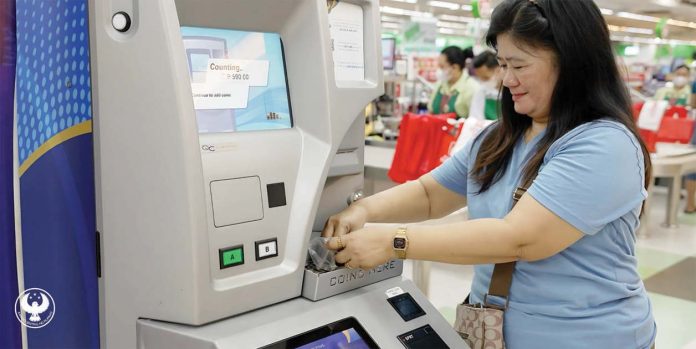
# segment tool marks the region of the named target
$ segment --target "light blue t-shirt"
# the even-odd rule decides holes
[[[504,335],[508,349],[545,348],[648,348],[654,341],[656,329],[648,296],[638,273],[635,252],[635,232],[638,227],[642,202],[647,196],[644,186],[644,163],[641,149],[635,137],[621,124],[603,119],[581,125],[554,142],[546,154],[540,172],[527,193],[542,205],[585,234],[583,238],[554,256],[535,262],[517,261],[510,293],[509,309],[505,312]],[[480,186],[468,175],[473,166],[483,135],[468,145],[431,173],[440,184],[451,190],[467,197],[470,219],[487,218],[503,218],[512,208],[512,193],[520,183],[524,166],[534,153],[542,132],[527,144],[521,139],[516,146],[510,163],[502,178],[487,191],[477,195]],[[493,265],[476,265],[470,303],[479,303],[488,291]],[[493,297],[492,303],[502,304],[501,299]]]

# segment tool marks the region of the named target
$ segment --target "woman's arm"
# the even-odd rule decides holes
[[[439,184],[430,174],[425,174],[417,180],[408,182],[378,193],[358,201],[342,212],[329,218],[322,235],[326,237],[342,235],[354,230],[362,228],[365,222],[390,223],[396,222],[403,223],[415,222],[442,217],[466,205],[466,197],[452,191]]]
[[[407,233],[409,244],[406,258],[461,264],[478,264],[501,263],[519,260],[531,261],[543,259],[557,254],[583,237],[583,233],[544,207],[529,195],[524,195],[520,201],[508,215],[502,219],[480,219],[439,226],[408,226]],[[396,231],[395,227],[375,226],[356,231],[342,238],[342,244],[345,248],[336,255],[336,262],[345,263],[355,268],[369,269],[396,257],[392,248],[392,242]],[[328,243],[329,248],[338,249],[338,242],[334,238]]]
[[[410,244],[407,254],[408,258],[463,264],[476,264],[499,263],[519,260],[532,261],[548,258],[562,251],[583,237],[583,233],[544,207],[529,195],[525,195],[510,213],[502,219],[479,219],[435,227],[415,226],[409,227],[407,233]]]

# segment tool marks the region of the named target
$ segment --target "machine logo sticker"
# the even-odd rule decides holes
[[[201,148],[203,151],[214,152],[215,150],[215,145],[202,145]]]
[[[216,143],[214,144],[202,144],[201,147],[201,151],[207,153],[215,152],[228,151],[235,150],[239,147],[234,143]]]
[[[29,328],[40,328],[45,326],[53,319],[55,312],[55,303],[49,292],[39,288],[30,288],[19,294],[15,302],[15,314],[19,322]],[[25,314],[21,314],[23,310]]]

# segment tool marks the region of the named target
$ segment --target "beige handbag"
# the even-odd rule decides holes
[[[488,292],[484,297],[483,303],[475,304],[469,304],[469,296],[462,303],[457,306],[456,317],[454,328],[472,349],[505,349],[503,328],[504,318],[504,312],[507,308],[509,303],[509,293],[516,262],[495,264]],[[513,194],[513,208],[531,184],[532,180],[517,188]],[[488,303],[488,296],[496,296],[504,299],[506,303],[503,307]]]
[[[503,333],[504,312],[507,307],[510,286],[515,262],[496,264],[494,270],[488,294],[485,295],[483,303],[473,304],[469,304],[469,297],[461,304],[457,306],[456,318],[454,328],[467,343],[471,349],[505,349]],[[487,303],[488,295],[493,295],[504,298],[506,301],[505,307],[501,307]]]

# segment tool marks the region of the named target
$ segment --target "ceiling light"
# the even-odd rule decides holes
[[[471,23],[475,22],[476,19],[472,17],[455,16],[451,15],[441,15],[437,18],[444,20],[459,22]]]
[[[384,22],[388,22],[403,23],[404,21],[404,19],[395,17],[386,16],[382,15],[384,16],[381,16],[381,21]]]
[[[418,17],[433,17],[432,13],[409,10],[408,10],[397,8],[386,6],[381,6],[379,10],[383,13],[396,15],[400,15]]]
[[[604,15],[610,16],[614,14],[614,11],[609,9],[601,8],[600,7],[601,14]]]
[[[465,5],[461,5],[461,8],[462,10],[471,12],[473,10],[473,6],[472,5],[468,5],[464,4]]]
[[[652,2],[659,5],[667,7],[674,7],[678,6],[678,5],[677,1],[673,0],[653,0]]]
[[[685,27],[689,27],[689,22],[682,21],[670,19],[668,19],[667,22],[668,25],[679,26]]]
[[[636,20],[652,22],[656,23],[660,21],[660,18],[632,13],[626,12],[618,12],[617,15],[619,17]]]
[[[437,24],[437,26],[442,28],[459,29],[467,29],[468,26],[466,24],[449,22],[438,21]]]
[[[612,25],[608,25],[608,29],[611,31],[618,32],[624,32],[637,34],[652,35],[655,33],[652,29],[644,28],[631,27],[627,27]]]
[[[460,7],[460,5],[455,3],[443,1],[428,1],[428,5],[432,7],[446,8],[447,9],[454,10],[458,10]]]
[[[655,32],[651,29],[641,28],[630,27],[626,27],[625,29],[624,27],[624,31],[628,33],[640,34],[649,35],[653,35],[654,33]]]
[[[401,24],[396,23],[384,22],[380,25],[382,25],[382,28],[396,29],[400,29],[402,28]]]

